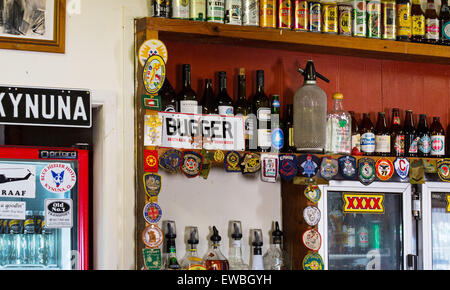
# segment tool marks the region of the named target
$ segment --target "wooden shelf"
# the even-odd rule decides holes
[[[160,39],[167,40],[189,41],[251,46],[258,47],[290,50],[316,53],[362,57],[419,62],[430,62],[444,64],[450,64],[450,46],[435,45],[418,43],[384,40],[353,37],[321,33],[303,32],[298,32],[291,30],[274,29],[257,27],[231,25],[205,22],[149,17],[138,19],[136,23],[136,32],[151,31],[157,32]]]

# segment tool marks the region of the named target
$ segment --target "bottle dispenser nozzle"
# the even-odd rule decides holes
[[[328,83],[331,81],[327,79],[327,78],[320,74],[321,73],[316,72],[313,61],[312,60],[308,60],[307,65],[306,63],[306,69],[298,68],[298,72],[299,72],[304,76],[305,80],[306,81],[310,80],[315,81],[316,79],[316,77],[318,77]]]

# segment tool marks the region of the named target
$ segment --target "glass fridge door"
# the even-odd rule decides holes
[[[318,205],[324,209],[321,223],[319,225],[319,231],[325,236],[322,248],[322,254],[324,258],[325,269],[334,270],[398,270],[405,269],[406,255],[411,253],[411,235],[410,184],[374,182],[367,187],[358,182],[350,181],[333,181],[327,186],[323,186],[323,196]]]
[[[72,269],[77,267],[78,251],[78,184],[77,180],[78,172],[78,160],[68,161],[0,159],[0,269]]]

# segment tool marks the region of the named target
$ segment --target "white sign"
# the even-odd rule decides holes
[[[21,198],[35,198],[36,186],[36,182],[35,178],[36,174],[36,170],[35,166],[31,165],[25,165],[14,163],[9,164],[0,164],[0,197]]]
[[[242,151],[245,150],[245,138],[244,117],[240,116],[207,115],[195,114],[189,114],[165,112],[159,112],[159,116],[162,122],[162,128],[161,139],[154,142],[161,145],[154,145],[155,146],[189,149],[228,150]]]
[[[72,208],[73,203],[72,199],[45,199],[45,226],[49,228],[72,228],[73,224],[73,212]]]
[[[26,202],[15,202],[1,201],[0,204],[0,219],[19,220],[25,220]]]
[[[63,193],[68,191],[72,189],[76,183],[77,177],[75,171],[71,168],[69,164],[61,163],[51,163],[42,169],[40,176],[40,181],[42,186],[47,190],[54,193]]]

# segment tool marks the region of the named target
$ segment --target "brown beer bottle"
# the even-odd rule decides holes
[[[378,112],[378,117],[377,124],[375,130],[375,151],[376,155],[381,156],[389,156],[391,151],[391,136],[389,130],[387,126],[385,114],[384,112]]]
[[[450,10],[448,4],[448,0],[442,0],[441,3],[441,7],[439,15],[440,22],[439,20],[440,34],[440,43],[446,45],[450,45]]]
[[[426,29],[425,37],[425,41],[428,43],[436,44],[439,40],[439,20],[437,16],[434,0],[428,0],[427,3],[427,7],[425,13],[426,20],[425,31]]]
[[[445,155],[445,132],[440,122],[440,117],[433,117],[433,121],[430,127],[431,141],[431,156],[436,157],[444,157]]]
[[[391,133],[391,151],[394,156],[401,157],[405,156],[405,135],[402,128],[400,124],[400,120],[399,109],[395,107],[392,111]]]
[[[356,121],[355,112],[353,111],[348,111],[351,116],[351,147],[352,155],[356,155],[353,153],[357,153],[361,152],[360,140],[361,138],[360,128],[357,119]]]
[[[412,0],[411,14],[412,18],[412,33],[411,40],[415,42],[423,42],[425,38],[425,15],[421,7],[420,0]]]
[[[369,155],[374,155],[375,151],[375,140],[374,127],[371,121],[368,113],[363,113],[362,127],[361,132],[361,150],[364,155],[371,156]]]
[[[430,132],[427,125],[426,115],[424,114],[420,114],[419,117],[419,123],[417,129],[417,136],[420,138],[418,144],[418,152],[420,157],[429,157],[431,152],[431,143]]]
[[[408,157],[414,157],[418,156],[418,139],[417,134],[415,128],[412,110],[406,110],[406,112],[404,126],[403,130],[405,135],[405,155]]]

